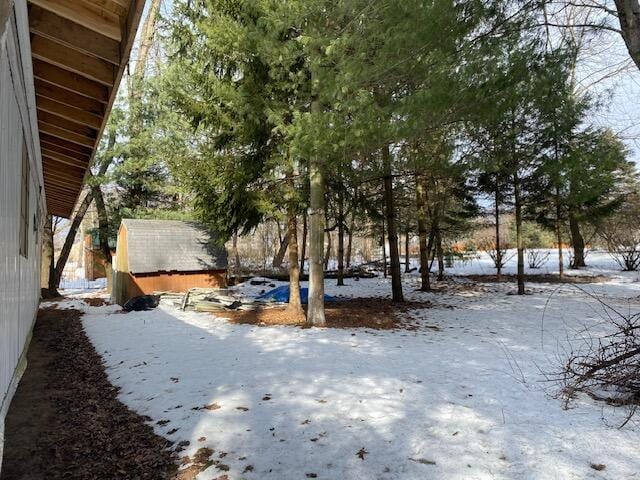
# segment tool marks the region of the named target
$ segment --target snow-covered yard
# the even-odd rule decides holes
[[[193,456],[203,446],[213,450],[212,465],[196,477],[207,480],[225,475],[230,479],[529,479],[640,478],[640,426],[632,422],[622,430],[616,429],[627,413],[581,397],[567,411],[557,396],[559,386],[545,380],[545,374],[557,371],[567,344],[578,345],[585,325],[597,334],[607,331],[597,302],[570,285],[528,284],[531,295],[516,297],[511,284],[452,284],[447,293],[415,293],[416,276],[405,277],[406,297],[432,301],[436,307],[410,313],[421,326],[416,330],[309,329],[232,324],[207,313],[181,312],[164,304],[154,311],[116,314],[117,306],[90,307],[79,300],[65,303],[85,310],[84,326],[92,342],[105,359],[110,380],[122,389],[121,400],[132,409],[151,418],[156,432],[176,442],[190,442],[181,455]],[[640,307],[638,275],[617,272],[611,260],[590,258],[600,273],[616,274],[610,282],[580,286],[620,308],[636,310]],[[328,294],[347,296],[389,296],[390,284],[382,279],[349,280],[342,289],[327,281]],[[478,265],[457,266],[457,273],[476,272]],[[246,293],[255,294],[260,287],[245,286]]]

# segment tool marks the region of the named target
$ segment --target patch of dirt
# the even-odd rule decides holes
[[[181,471],[176,475],[175,480],[193,480],[198,474],[215,464],[219,464],[219,462],[210,459],[214,452],[212,449],[204,447],[197,450],[192,459],[187,456],[183,457],[182,462],[183,465],[189,465],[188,467]]]
[[[98,307],[103,306],[109,304],[109,303],[105,298],[97,297],[85,297],[87,298],[83,298],[83,301],[89,305],[93,307]]]
[[[170,442],[154,434],[148,419],[131,411],[117,399],[118,389],[109,383],[102,360],[83,331],[79,311],[48,308],[39,312],[28,354],[28,367],[15,395],[6,420],[5,445],[1,480],[88,479],[140,479],[167,480],[175,478],[177,468],[175,455],[169,451]]]
[[[610,277],[602,275],[566,275],[561,278],[557,275],[547,274],[531,274],[525,276],[525,281],[533,283],[551,283],[555,284],[560,283],[576,284],[601,283],[610,280]],[[458,277],[471,280],[476,282],[487,283],[491,283],[498,282],[496,275],[491,275],[486,274],[482,275],[466,275]],[[499,282],[506,282],[513,283],[517,282],[517,275],[501,275]]]
[[[433,304],[428,301],[396,303],[384,298],[373,297],[369,298],[341,299],[334,302],[325,303],[326,328],[363,328],[379,330],[400,329],[415,329],[416,327],[405,314],[408,311],[416,309],[432,308]],[[305,326],[305,320],[304,315],[296,315],[286,306],[278,307],[264,308],[252,311],[227,311],[218,315],[234,323],[243,324],[266,325],[290,325]]]

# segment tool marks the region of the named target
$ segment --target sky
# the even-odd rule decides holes
[[[613,32],[606,32],[591,40],[589,46],[579,62],[578,86],[600,100],[601,107],[593,112],[589,120],[596,126],[611,127],[625,141],[631,152],[631,158],[640,166],[640,71],[631,59],[621,36]]]

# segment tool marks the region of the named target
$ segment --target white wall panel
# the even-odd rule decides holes
[[[9,19],[6,40],[0,52],[0,455],[1,459],[4,417],[18,378],[17,368],[26,346],[37,311],[40,294],[40,287],[41,223],[37,226],[35,220],[45,215],[40,186],[41,180],[39,158],[34,155],[37,139],[33,137],[32,130],[33,115],[30,111],[26,86],[33,83],[30,73],[25,76],[23,65],[25,43],[20,44],[18,32],[26,23],[26,8],[21,8],[18,17],[13,16]],[[26,258],[19,253],[21,182],[21,170],[23,150],[23,134],[30,154],[31,169],[29,203],[28,254]]]

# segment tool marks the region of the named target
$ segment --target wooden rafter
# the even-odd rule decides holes
[[[47,174],[47,177],[53,181],[53,183],[58,182],[68,185],[74,185],[79,188],[83,182],[84,176],[74,176],[60,171],[53,168],[48,168],[44,167]]]
[[[42,158],[55,160],[66,165],[73,166],[84,169],[88,168],[88,157],[85,161],[79,160],[74,158],[60,153],[54,150],[47,148],[47,146],[43,145],[42,150]]]
[[[44,154],[43,157],[43,164],[51,165],[63,171],[68,172],[74,175],[82,177],[88,165],[78,162],[70,161],[66,159]]]
[[[144,0],[28,0],[36,103],[46,195],[50,213],[69,217],[82,188],[87,171],[93,158],[126,66],[144,6]]]
[[[85,110],[72,107],[48,98],[38,95],[36,99],[36,104],[38,109],[61,117],[69,121],[98,130],[101,126],[102,122],[102,118]]]
[[[47,38],[34,35],[31,42],[33,58],[40,60],[64,69],[98,83],[108,87],[114,86],[115,69],[114,65],[101,59],[86,54],[51,40]]]
[[[82,146],[95,147],[96,139],[91,139],[79,134],[71,132],[60,127],[39,121],[38,123],[40,131],[47,134],[72,143]]]
[[[119,42],[91,30],[81,25],[43,9],[36,5],[31,5],[29,11],[29,23],[31,33],[44,37],[86,54],[96,57],[116,65],[120,65],[120,55]]]
[[[84,25],[87,28],[102,35],[117,41],[122,41],[122,36],[120,26],[120,19],[118,15],[99,6],[83,0],[30,0],[31,3],[80,25]]]
[[[41,132],[41,144],[45,147],[75,158],[82,160],[87,159],[88,162],[92,152],[90,148],[75,144]]]
[[[82,110],[94,115],[101,119],[103,117],[105,108],[104,104],[98,101],[43,81],[35,79],[35,87],[39,97],[46,98],[74,108]]]
[[[33,65],[34,77],[39,80],[47,82],[59,87],[66,89],[77,94],[85,96],[103,103],[107,103],[110,95],[110,89],[102,84],[92,81],[83,76],[72,73],[64,69],[37,59],[34,59]]]
[[[90,140],[95,141],[97,134],[97,130],[93,128],[89,127],[70,121],[65,118],[40,109],[38,109],[38,117],[40,122],[48,124],[85,137]]]

